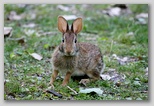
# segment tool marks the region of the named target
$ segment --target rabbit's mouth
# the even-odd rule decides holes
[[[67,52],[63,55],[68,56],[75,56],[77,54],[74,52],[72,53],[68,52]]]

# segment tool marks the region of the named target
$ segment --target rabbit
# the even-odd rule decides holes
[[[55,49],[52,55],[52,61],[51,59],[53,71],[51,76],[50,83],[53,87],[53,82],[54,82],[59,72],[63,72],[61,73],[65,74],[64,79],[62,83],[62,86],[66,86],[68,83],[71,76],[76,74],[81,75],[85,74],[90,78],[88,79],[82,79],[82,81],[89,82],[92,80],[96,80],[100,79],[100,74],[102,74],[104,70],[104,67],[103,56],[99,48],[93,44],[87,43],[79,43],[77,39],[78,34],[82,29],[82,18],[78,18],[74,20],[70,28],[69,27],[68,23],[64,17],[60,16],[58,16],[58,28],[59,30],[62,34],[62,39],[61,44],[57,47]]]

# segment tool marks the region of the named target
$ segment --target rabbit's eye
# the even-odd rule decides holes
[[[75,39],[75,44],[77,41],[77,39]]]
[[[63,44],[64,43],[64,39],[62,39]]]

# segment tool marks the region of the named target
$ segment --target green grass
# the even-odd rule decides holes
[[[4,100],[10,100],[12,96],[16,100],[82,100],[125,100],[129,99],[136,100],[140,99],[145,100],[149,100],[148,89],[148,78],[145,74],[144,70],[148,67],[148,24],[142,25],[137,23],[137,21],[133,18],[138,14],[144,12],[148,12],[148,5],[144,4],[132,5],[128,5],[131,10],[132,10],[132,14],[127,16],[123,15],[118,17],[110,17],[105,15],[101,13],[102,10],[107,8],[112,5],[90,5],[86,6],[80,5],[74,5],[75,12],[74,14],[83,17],[84,24],[82,32],[78,35],[79,41],[92,42],[85,39],[91,36],[87,35],[82,35],[82,33],[88,34],[92,34],[91,37],[98,36],[94,43],[98,45],[104,55],[104,61],[106,65],[105,72],[112,68],[119,72],[120,74],[124,74],[126,77],[119,87],[111,81],[104,81],[100,80],[95,82],[88,83],[87,87],[100,87],[104,90],[102,98],[96,94],[80,94],[76,95],[66,87],[61,87],[62,79],[57,79],[54,84],[55,84],[55,91],[61,93],[64,97],[59,98],[49,93],[45,92],[48,88],[51,75],[52,71],[52,67],[49,61],[52,53],[54,49],[61,41],[61,33],[57,29],[57,15],[68,15],[73,13],[70,11],[64,11],[57,9],[57,4],[51,5],[28,5],[24,8],[20,8],[16,5],[10,4],[4,4],[4,26],[13,28],[12,38],[19,38],[24,37],[24,44],[17,42],[19,41],[10,40],[10,38],[4,38],[4,77],[6,81],[4,85]],[[125,65],[119,65],[117,60],[111,58],[113,54],[118,55],[116,56],[137,58],[138,60],[134,62],[131,62]],[[7,20],[10,11],[16,11],[17,14],[27,14],[22,20],[16,21]],[[80,86],[77,81],[70,79],[69,86],[76,91],[79,92],[79,88]],[[34,52],[43,55],[43,59],[39,61],[31,57],[29,54]],[[35,23],[37,26],[33,28],[25,28],[21,26],[31,22]],[[49,35],[43,35],[39,32],[54,32]],[[134,81],[138,78],[141,85],[135,85]],[[32,14],[36,14],[36,18],[32,19],[30,18]],[[133,35],[128,35],[129,32],[133,32]],[[73,5],[65,5],[70,7]]]

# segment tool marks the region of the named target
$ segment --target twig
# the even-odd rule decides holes
[[[53,94],[53,95],[58,97],[61,98],[63,97],[62,94],[59,93],[53,90],[48,90],[45,92],[49,93]]]
[[[110,55],[111,55],[113,43],[113,41],[112,39],[110,50]]]
[[[74,92],[75,94],[79,94],[77,92],[68,86],[67,87],[67,88]]]
[[[113,40],[112,39],[111,44],[109,54],[110,57],[111,57],[112,48],[113,44]],[[112,58],[109,58],[108,57],[109,63],[111,59]]]
[[[23,40],[26,38],[23,36],[20,38],[9,38],[8,40],[16,41]]]

